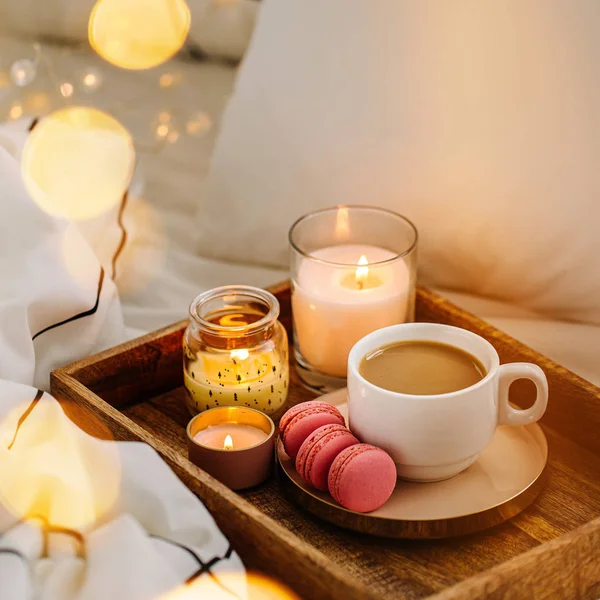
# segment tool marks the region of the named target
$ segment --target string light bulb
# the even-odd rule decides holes
[[[72,97],[74,92],[74,88],[72,84],[68,82],[63,82],[60,86],[60,90],[61,94],[64,98],[68,98]]]
[[[209,116],[204,112],[199,112],[190,118],[186,125],[186,131],[188,135],[195,136],[199,136],[204,134],[209,131],[212,125],[212,122]]]
[[[81,76],[81,86],[82,91],[89,94],[95,91],[101,87],[102,83],[102,78],[100,74],[97,70],[89,68],[84,71]]]
[[[101,111],[88,107],[74,106],[57,111],[42,119],[29,135],[23,151],[21,163],[23,178],[31,196],[43,210],[52,215],[75,220],[84,220],[99,216],[120,202],[131,180],[135,162],[134,146],[130,134],[116,119]]]
[[[176,73],[165,73],[160,76],[159,81],[159,86],[164,89],[165,88],[169,88],[174,87],[180,84],[183,79],[183,75],[178,72]]]
[[[21,104],[19,103],[13,103],[10,108],[9,111],[9,119],[12,120],[16,120],[22,117],[23,115],[23,108]]]
[[[175,144],[181,136],[183,129],[179,119],[173,114],[166,110],[162,110],[157,115],[153,121],[151,127],[155,141],[163,143]]]
[[[190,10],[184,0],[98,0],[91,13],[88,28],[88,35],[91,46],[100,56],[112,64],[125,69],[142,70],[156,67],[169,59],[181,49],[188,35],[190,26]]]
[[[167,137],[169,133],[169,126],[166,124],[161,124],[157,126],[156,131],[156,137],[160,139],[163,139]]]
[[[24,87],[30,84],[35,78],[37,74],[37,68],[35,62],[27,58],[23,58],[15,61],[10,68],[10,77],[12,82],[19,87]]]

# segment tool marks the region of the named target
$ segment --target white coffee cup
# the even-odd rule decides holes
[[[544,415],[548,399],[548,383],[542,368],[530,363],[513,363],[500,365],[499,357],[493,346],[483,338],[469,331],[451,326],[427,323],[407,323],[380,329],[359,340],[350,351],[348,362],[348,407],[350,428],[362,441],[384,448],[395,461],[400,478],[423,482],[439,481],[456,475],[475,462],[478,456],[491,441],[498,425],[522,426],[536,422]],[[486,376],[474,385],[455,392],[436,395],[417,395],[398,393],[380,388],[366,380],[359,372],[361,360],[375,349],[401,341],[434,341],[450,345],[466,351],[478,359],[486,369]],[[530,379],[536,386],[537,396],[534,405],[524,411],[509,405],[509,387],[516,379]]]

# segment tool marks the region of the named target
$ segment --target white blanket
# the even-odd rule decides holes
[[[232,586],[230,579],[224,584],[221,575],[244,568],[206,509],[176,477],[152,449],[144,444],[99,441],[82,432],[67,419],[58,403],[46,393],[49,370],[127,338],[117,291],[112,278],[118,263],[114,259],[120,245],[120,227],[116,219],[105,237],[95,239],[93,223],[84,229],[47,215],[30,199],[20,178],[19,149],[28,122],[3,130],[0,140],[0,413],[0,599],[5,600],[66,600],[145,599],[161,597],[190,580],[210,598]],[[245,595],[243,579],[236,579],[233,593],[239,596]]]

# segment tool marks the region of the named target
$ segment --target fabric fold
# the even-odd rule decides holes
[[[0,188],[4,194],[0,209],[0,592],[1,600],[102,600],[106,598],[136,600],[166,597],[189,580],[204,579],[212,586],[220,569],[243,574],[243,564],[206,509],[150,447],[141,443],[104,441],[89,436],[68,419],[57,400],[48,394],[50,370],[126,340],[126,335],[118,293],[113,277],[124,242],[122,218],[124,203],[100,217],[102,223],[74,223],[48,215],[29,197],[20,175],[19,148],[25,140],[29,123],[24,121],[0,132]],[[244,597],[243,577],[238,579],[237,597]]]

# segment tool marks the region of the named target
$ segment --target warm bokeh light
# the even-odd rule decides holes
[[[97,71],[93,70],[89,70],[83,74],[81,81],[83,87],[81,88],[87,93],[91,93],[99,89],[102,84],[102,77]]]
[[[174,73],[165,73],[160,76],[159,80],[159,84],[161,88],[168,88],[173,87],[178,85],[182,82],[183,78],[183,74],[179,72]]]
[[[156,134],[157,138],[164,138],[168,136],[169,132],[169,126],[166,124],[160,124],[156,129]]]
[[[19,419],[26,411],[28,404],[19,407],[10,412],[0,425],[3,440],[12,439],[7,451],[0,453],[0,502],[2,508],[22,519],[40,518],[55,527],[62,527],[80,531],[93,524],[112,509],[120,492],[121,471],[117,445],[93,439],[82,432],[67,418],[56,401],[42,399],[22,426],[18,427]]]
[[[212,122],[208,114],[203,112],[199,112],[190,118],[186,124],[186,131],[188,135],[198,136],[203,134],[207,132],[211,129]]]
[[[190,12],[185,0],[98,0],[90,16],[88,32],[90,44],[99,55],[109,62],[121,68],[135,70],[148,69],[157,66],[171,58],[183,45],[188,35],[190,24]]]
[[[74,92],[74,88],[72,84],[68,82],[63,82],[60,86],[60,91],[62,96],[66,98],[70,98],[73,94]]]
[[[152,125],[155,139],[160,142],[166,142],[173,144],[179,140],[181,133],[176,120],[170,112],[164,111],[158,112],[158,114]]]
[[[285,586],[274,580],[263,575],[252,573],[246,575],[239,573],[215,573],[216,579],[205,576],[191,583],[176,589],[161,597],[160,600],[230,600],[236,597],[251,600],[301,600],[298,596]]]
[[[44,118],[29,135],[22,154],[22,172],[28,191],[41,208],[50,214],[75,220],[84,220],[98,216],[120,202],[133,174],[135,159],[133,142],[127,130],[112,117],[98,110],[87,107],[70,107],[53,113]]]
[[[10,108],[9,111],[9,119],[12,120],[16,120],[22,117],[23,115],[23,106],[19,103],[13,103]]]
[[[16,61],[11,65],[10,72],[11,78],[15,85],[19,87],[24,87],[30,84],[35,79],[37,72],[36,64],[32,60],[24,58]]]
[[[90,88],[94,88],[97,86],[98,82],[98,78],[96,74],[94,73],[87,73],[82,79],[83,84],[87,87]]]

